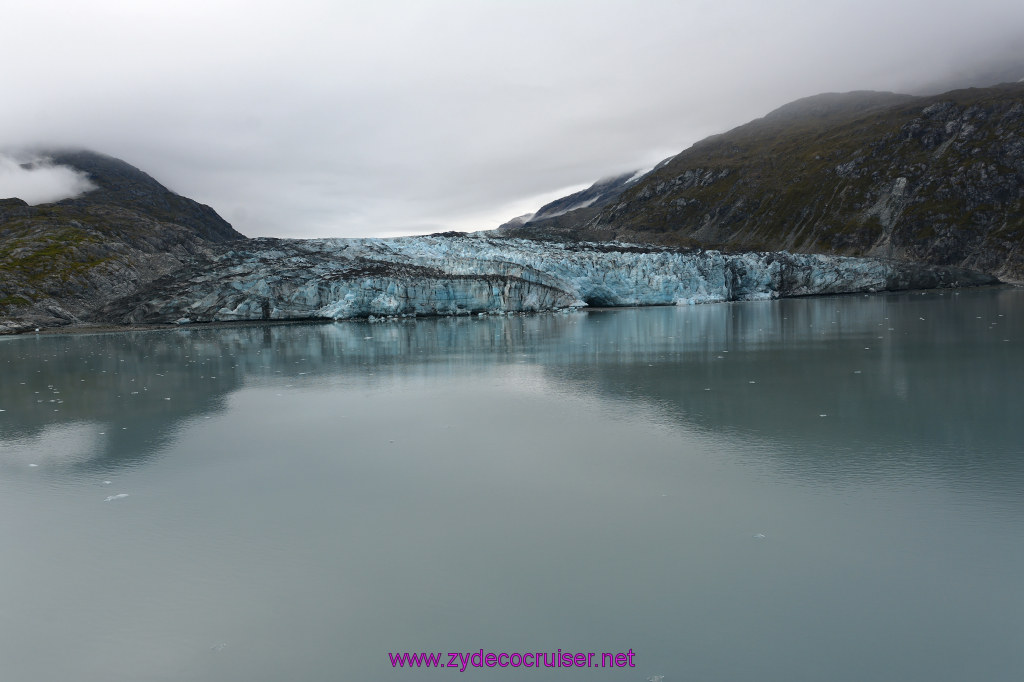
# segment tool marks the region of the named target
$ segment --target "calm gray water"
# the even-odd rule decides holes
[[[497,318],[221,328],[3,339],[0,347],[0,679],[18,682],[188,680],[217,682],[379,680],[947,681],[1024,680],[1024,290],[986,289]],[[387,652],[477,652],[635,652],[634,669],[496,668],[393,670]]]

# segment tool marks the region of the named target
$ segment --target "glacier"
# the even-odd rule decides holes
[[[107,307],[108,315],[126,323],[206,322],[244,320],[342,319],[397,316],[499,314],[600,306],[681,305],[798,296],[973,285],[995,283],[995,278],[958,268],[917,265],[892,260],[775,252],[732,253],[608,242],[561,243],[497,237],[486,233],[438,235],[384,239],[321,239],[293,240],[258,238],[225,246],[189,267]]]

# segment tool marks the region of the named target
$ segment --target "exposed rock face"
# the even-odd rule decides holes
[[[601,210],[573,210],[548,220],[540,216],[505,230],[511,236],[629,241],[715,248],[772,250],[882,257],[975,269],[1020,282],[1024,275],[1024,82],[955,92],[933,97],[915,97],[885,93],[824,94],[787,105],[759,120],[701,142],[662,163]]]
[[[659,305],[759,299],[789,296],[994,283],[994,278],[952,268],[908,267],[892,261],[778,253],[735,254],[613,244],[544,244],[523,240],[476,237],[435,236],[393,239],[333,240],[285,240],[253,239],[221,252],[186,273],[163,279],[104,309],[101,316],[113,322],[136,323],[295,319],[341,319],[370,316],[493,313],[546,310],[578,306]]]
[[[244,238],[210,208],[171,192],[144,173],[122,161],[89,151],[51,153],[52,161],[86,172],[97,188],[76,198],[32,207],[18,199],[0,199],[0,331],[64,324],[93,319],[94,310],[112,300],[128,295],[151,280],[175,272],[203,255],[215,246]]]

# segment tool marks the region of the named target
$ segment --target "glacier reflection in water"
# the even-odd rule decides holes
[[[376,324],[267,325],[88,335],[23,337],[0,340],[0,674],[5,679],[139,680],[446,679],[458,671],[392,671],[388,651],[636,651],[635,670],[475,670],[466,679],[721,680],[1017,680],[1024,664],[1019,641],[1024,629],[1024,469],[1020,387],[1024,381],[1024,291],[988,289],[508,317],[456,318]]]

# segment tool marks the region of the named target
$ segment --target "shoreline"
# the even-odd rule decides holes
[[[653,304],[628,306],[594,306],[525,312],[483,312],[452,315],[374,316],[339,319],[323,318],[307,318],[260,320],[227,320],[203,322],[191,322],[186,324],[162,323],[128,324],[100,323],[79,323],[50,327],[38,327],[27,325],[7,330],[0,327],[0,339],[37,335],[41,336],[162,331],[173,329],[210,329],[265,325],[331,324],[335,323],[358,322],[375,324],[423,319],[500,317],[566,313],[570,311],[600,312],[627,309],[655,307],[684,307],[678,304]],[[831,293],[781,297],[767,300],[781,300],[789,298],[822,298],[840,296],[901,294],[918,292],[971,290],[1005,288],[1010,289],[1024,289],[1024,282],[1001,282],[997,284],[960,287],[946,287],[927,289],[909,289],[892,291]],[[715,301],[706,303],[695,303],[689,305],[713,305],[727,303],[747,303],[760,301]]]

